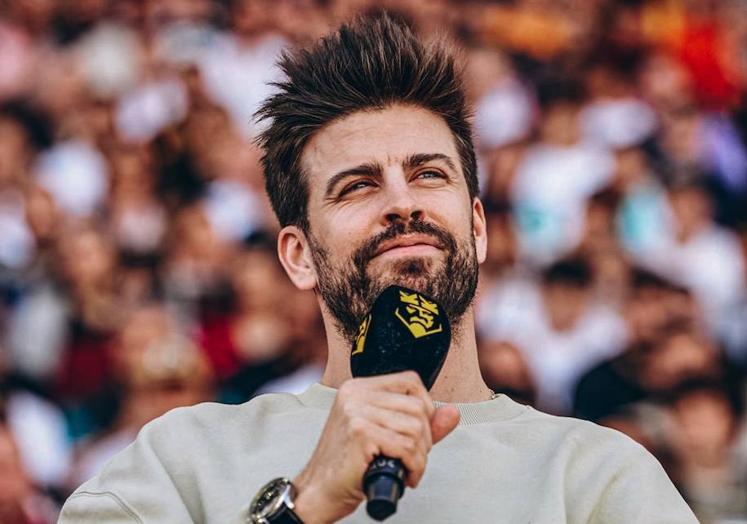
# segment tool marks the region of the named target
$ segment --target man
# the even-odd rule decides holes
[[[279,258],[295,286],[316,291],[327,331],[329,354],[323,380],[301,395],[263,395],[239,407],[207,404],[171,412],[143,429],[135,443],[71,496],[62,513],[61,522],[306,522],[367,522],[361,479],[371,459],[380,454],[401,459],[407,471],[407,489],[391,522],[696,522],[658,463],[645,450],[619,433],[584,422],[545,415],[490,392],[478,368],[472,306],[479,265],[486,253],[485,218],[478,194],[475,162],[463,93],[453,60],[443,47],[424,47],[405,27],[382,15],[345,26],[308,50],[282,58],[287,78],[259,113],[271,123],[261,138],[268,194],[283,227],[278,238]],[[409,372],[351,380],[349,356],[357,325],[378,293],[393,282],[434,296],[452,321],[453,335],[449,355],[431,392],[426,391],[416,374]],[[259,492],[261,500],[279,503],[265,519],[257,512],[250,515],[250,502]],[[276,477],[292,477],[272,484],[275,490],[262,486]]]

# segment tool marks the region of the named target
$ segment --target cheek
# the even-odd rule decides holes
[[[348,243],[357,239],[375,234],[380,221],[381,214],[386,204],[384,197],[369,197],[367,198],[353,199],[338,205],[325,207],[321,204],[317,206],[316,213],[310,211],[309,215],[313,230],[319,233],[319,238],[327,243],[338,242]]]
[[[362,218],[348,215],[344,216],[338,216],[330,217],[331,219],[315,228],[312,226],[316,238],[328,252],[330,256],[332,264],[339,264],[341,261],[349,259],[353,252],[364,242],[373,235],[362,226],[368,222],[364,222]]]
[[[425,199],[423,203],[423,208],[427,216],[436,223],[447,228],[455,234],[461,237],[472,234],[472,209],[470,205],[465,205],[464,196],[451,193],[445,194],[434,194],[429,198]]]

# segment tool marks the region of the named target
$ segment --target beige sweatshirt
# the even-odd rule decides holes
[[[493,400],[471,404],[457,404],[462,416],[460,425],[431,451],[425,476],[417,489],[407,489],[396,513],[386,523],[536,523],[693,523],[698,522],[657,461],[645,449],[621,433],[583,421],[547,415],[501,396]],[[295,477],[312,454],[337,390],[316,384],[301,395],[279,394],[263,395],[237,407],[210,403],[174,410],[144,427],[135,442],[109,462],[97,477],[83,484],[66,502],[59,523],[202,523],[231,524],[246,523],[249,500],[268,480],[281,476]],[[355,513],[342,521],[348,523],[371,522],[362,503]]]

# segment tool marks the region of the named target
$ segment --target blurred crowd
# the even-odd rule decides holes
[[[547,412],[588,419],[624,431],[654,453],[703,522],[747,522],[747,425],[744,415],[747,349],[747,4],[740,0],[13,0],[0,6],[0,524],[52,523],[63,498],[132,440],[144,423],[172,408],[209,400],[237,403],[267,391],[299,391],[320,378],[327,348],[314,294],[298,292],[287,279],[275,256],[276,223],[265,196],[252,115],[280,75],[273,63],[283,48],[307,44],[351,16],[384,7],[428,38],[451,38],[462,48],[489,229],[489,256],[482,268],[477,307],[480,362],[490,387]]]

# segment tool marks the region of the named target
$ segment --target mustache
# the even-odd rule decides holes
[[[453,254],[457,248],[457,244],[455,238],[446,230],[433,224],[419,220],[414,220],[409,222],[404,222],[400,221],[394,222],[385,230],[366,241],[362,246],[355,251],[353,258],[356,267],[361,268],[365,266],[376,254],[379,248],[382,243],[408,234],[417,233],[429,235],[437,239],[439,246],[446,250],[449,254]]]

